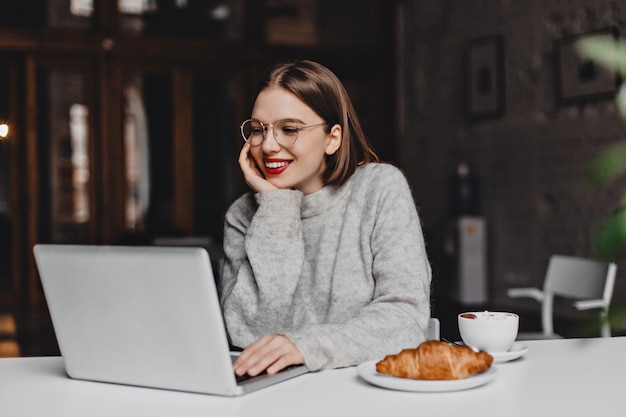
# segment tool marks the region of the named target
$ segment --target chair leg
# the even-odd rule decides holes
[[[600,314],[601,336],[604,337],[611,337],[611,328],[608,315],[608,312],[603,310]]]
[[[550,336],[554,334],[553,321],[553,294],[544,291],[544,298],[542,304],[542,312],[541,310],[542,318],[542,324],[543,334],[546,336]]]

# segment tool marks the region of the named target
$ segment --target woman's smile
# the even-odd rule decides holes
[[[266,173],[270,175],[277,175],[283,172],[288,168],[292,161],[290,160],[271,158],[264,158],[264,164]]]

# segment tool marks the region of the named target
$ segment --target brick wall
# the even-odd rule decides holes
[[[399,46],[398,64],[400,99],[398,147],[404,150],[398,161],[412,184],[425,226],[436,279],[445,269],[440,265],[443,230],[449,218],[446,181],[460,161],[468,162],[480,179],[480,204],[489,224],[489,258],[491,301],[500,304],[511,303],[503,293],[508,286],[541,285],[549,256],[554,253],[591,256],[590,237],[596,222],[613,209],[626,192],[626,177],[602,190],[588,190],[582,186],[582,171],[592,158],[608,145],[626,138],[626,122],[618,116],[615,104],[611,99],[572,105],[560,105],[556,101],[553,51],[555,40],[571,35],[614,26],[626,37],[626,5],[618,1],[550,0],[451,0],[438,2],[407,0],[400,3]],[[505,47],[504,59],[506,112],[500,117],[476,122],[467,121],[464,108],[464,49],[469,39],[496,34],[503,36]],[[626,304],[626,261],[620,260],[614,299]]]

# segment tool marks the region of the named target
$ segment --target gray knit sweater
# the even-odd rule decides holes
[[[349,366],[395,353],[404,348],[417,346],[423,339],[430,315],[430,292],[431,270],[427,257],[420,222],[409,186],[403,174],[391,164],[372,163],[359,167],[347,182],[340,187],[328,186],[306,197],[298,190],[277,190],[241,196],[230,208],[226,215],[224,241],[225,261],[220,284],[220,296],[230,340],[236,346],[244,347],[266,334],[284,334],[297,346],[310,370]]]

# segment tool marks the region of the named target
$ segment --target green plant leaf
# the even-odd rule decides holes
[[[615,212],[604,220],[602,222],[596,231],[593,241],[595,252],[601,258],[608,261],[612,261],[626,256],[626,206],[620,206]]]
[[[626,171],[626,141],[621,141],[610,146],[604,150],[591,161],[585,172],[585,177],[590,184],[595,187],[605,186],[614,179]]]
[[[626,84],[621,84],[615,99],[620,116],[626,121]]]
[[[626,74],[626,41],[622,39],[614,39],[613,37],[605,35],[599,35],[597,36],[589,36],[576,41],[575,47],[579,55],[584,59],[589,59],[594,61],[608,69],[614,70],[617,74]]]

